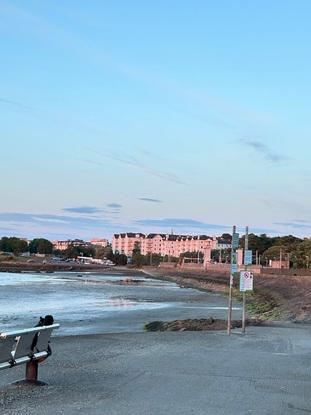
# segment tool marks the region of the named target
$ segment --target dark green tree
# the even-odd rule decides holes
[[[311,266],[311,240],[305,240],[294,247],[296,248],[292,250],[290,254],[290,259],[292,263],[295,268],[310,268]]]
[[[128,259],[126,255],[124,254],[122,254],[116,253],[113,257],[112,259],[108,258],[106,259],[109,259],[115,263],[115,264],[119,266],[123,266],[127,265]]]
[[[9,242],[9,238],[7,237],[2,237],[0,241],[0,251],[5,252],[11,252],[11,248]]]
[[[78,256],[93,257],[94,257],[95,253],[95,247],[93,246],[78,246],[74,244],[70,244],[67,249],[63,251],[62,255],[66,258],[77,258]]]
[[[53,245],[49,240],[42,238],[35,238],[30,242],[29,247],[30,253],[48,254],[52,254],[53,250]]]
[[[27,241],[24,240],[16,237],[5,237],[1,239],[1,250],[5,252],[10,252],[14,254],[15,255],[28,251],[28,245]]]
[[[220,239],[229,244],[231,244],[232,240],[232,235],[228,233],[223,233],[220,238]]]
[[[252,233],[250,234],[249,235],[249,249],[253,251],[255,253],[257,250],[259,255],[261,255],[268,249],[273,246],[276,242],[276,238],[272,237],[268,237],[266,234],[256,235]],[[240,245],[243,249],[245,245],[245,236],[240,237]]]
[[[135,242],[134,247],[132,254],[132,264],[137,267],[144,265],[144,258],[142,254],[141,255],[141,250],[139,242]]]

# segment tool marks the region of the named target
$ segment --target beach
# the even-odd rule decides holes
[[[168,320],[195,318],[226,318],[227,308],[227,298],[217,293],[200,291],[193,289],[179,287],[176,283],[163,280],[153,279],[138,271],[129,273],[125,271],[111,271],[106,273],[90,272],[78,273],[72,272],[38,273],[0,273],[0,302],[2,306],[0,317],[1,331],[34,326],[41,315],[52,314],[61,327],[55,335],[59,336],[81,334],[88,334],[122,332],[142,332],[146,323],[156,320]],[[234,307],[234,317],[239,318],[241,314],[241,307],[237,302]]]
[[[246,334],[242,335],[240,329],[234,329],[229,337],[225,331],[186,332],[144,332],[144,323],[156,320],[170,321],[175,318],[221,317],[225,319],[227,298],[216,293],[199,291],[191,288],[181,288],[173,282],[150,278],[136,271],[129,274],[118,271],[108,274],[89,273],[19,274],[0,274],[1,301],[6,300],[5,315],[1,314],[2,326],[9,328],[33,325],[41,311],[47,312],[53,304],[60,327],[51,340],[52,356],[39,366],[39,380],[46,382],[45,386],[17,386],[13,382],[24,378],[25,366],[0,371],[0,399],[1,415],[52,415],[57,414],[74,415],[78,413],[90,415],[166,415],[233,415],[237,414],[274,415],[295,415],[311,412],[311,401],[309,392],[311,385],[310,354],[311,339],[309,326],[301,324],[281,323],[277,326],[247,327]],[[235,304],[234,314],[239,317],[241,312],[239,304]]]

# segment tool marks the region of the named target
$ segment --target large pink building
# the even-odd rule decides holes
[[[136,243],[138,243],[142,254],[145,255],[149,253],[158,254],[162,256],[168,255],[166,256],[178,257],[185,252],[200,252],[204,253],[208,250],[215,249],[217,242],[216,238],[214,238],[204,235],[191,236],[187,235],[150,234],[145,235],[141,233],[123,233],[113,235],[112,246],[113,252],[117,252],[122,253],[128,256],[131,256]]]

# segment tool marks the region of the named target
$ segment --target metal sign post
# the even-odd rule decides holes
[[[236,231],[236,226],[233,226],[232,239],[231,260],[230,280],[229,287],[229,294],[228,315],[227,332],[229,336],[231,333],[232,310],[232,297],[233,281],[234,275],[238,270],[237,259],[237,255],[236,251],[239,245],[239,235]]]
[[[242,325],[242,332],[244,335],[245,331],[246,315],[246,295],[244,290],[243,293],[243,306]],[[245,255],[246,257],[246,252],[248,252],[248,226],[246,226],[245,239]],[[246,262],[244,258],[245,270],[246,271],[247,271],[248,261]]]

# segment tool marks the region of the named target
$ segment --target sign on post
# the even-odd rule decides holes
[[[239,233],[234,232],[232,235],[232,248],[233,250],[238,248],[239,246]]]
[[[244,255],[244,265],[252,265],[252,250],[245,250]]]
[[[237,253],[236,252],[232,252],[231,259],[231,274],[237,273],[238,271],[237,257]]]
[[[241,271],[240,276],[240,292],[251,291],[253,290],[253,273],[248,271]]]

